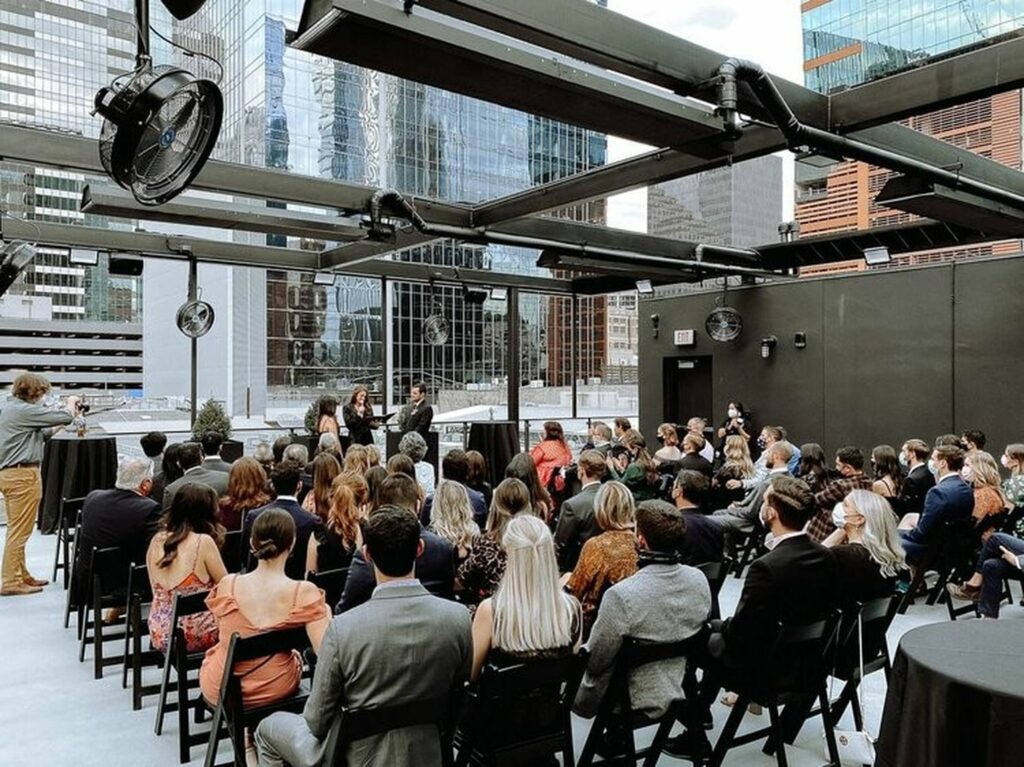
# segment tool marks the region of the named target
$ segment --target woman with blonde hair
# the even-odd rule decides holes
[[[657,436],[663,446],[655,453],[654,457],[655,463],[670,462],[675,462],[682,459],[683,454],[679,447],[679,436],[676,428],[673,424],[667,423],[663,423],[658,427]]]
[[[579,602],[560,588],[553,539],[547,525],[536,516],[521,514],[509,521],[503,539],[507,562],[504,574],[493,597],[480,603],[473,622],[473,659],[472,678],[476,680],[486,660],[500,664],[515,664],[531,660],[563,656],[577,651],[581,638],[581,612]]]
[[[993,525],[990,518],[1001,514],[1012,507],[1004,493],[998,466],[992,455],[982,450],[972,450],[966,453],[960,476],[973,487],[974,507],[972,514],[978,528],[982,530],[982,539],[985,540],[993,532]]]
[[[473,511],[466,488],[460,483],[450,480],[441,480],[436,489],[431,507],[429,529],[452,544],[457,569],[470,555],[475,540],[480,534],[479,528],[473,520]]]
[[[894,514],[888,500],[869,490],[857,489],[850,492],[833,510],[833,522],[837,529],[823,541],[823,545],[831,548],[838,565],[840,601],[844,605],[865,602],[893,594],[897,577],[906,568],[905,553],[898,533]]]
[[[611,481],[602,485],[598,491],[594,502],[595,518],[598,526],[603,532],[587,540],[584,544],[577,564],[567,581],[567,589],[581,602],[586,634],[596,617],[604,593],[614,584],[634,574],[637,569],[637,554],[635,540],[636,517],[634,499],[628,488],[620,482]]]
[[[370,457],[365,446],[359,445],[351,445],[345,455],[343,469],[346,472],[351,471],[359,474],[363,476],[370,467]]]
[[[711,503],[711,508],[726,508],[730,502],[738,500],[743,497],[744,491],[742,487],[732,490],[726,488],[727,483],[731,480],[746,480],[754,477],[755,471],[749,448],[748,442],[742,436],[733,434],[726,437],[723,446],[723,462],[713,477],[712,486],[715,495]]]
[[[474,605],[494,592],[505,570],[506,558],[502,540],[506,527],[514,517],[525,514],[536,515],[536,511],[531,501],[530,491],[520,479],[506,478],[495,489],[484,533],[477,538],[468,557],[456,571],[457,589],[461,588],[466,601]]]

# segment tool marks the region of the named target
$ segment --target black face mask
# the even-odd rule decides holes
[[[659,444],[664,444],[664,437],[661,435],[657,435],[656,439]]]
[[[660,552],[637,548],[637,554],[638,558],[637,565],[639,569],[654,564],[680,564],[680,557],[678,552]]]

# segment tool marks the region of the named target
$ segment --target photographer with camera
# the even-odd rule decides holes
[[[28,572],[25,561],[25,548],[42,495],[40,467],[43,458],[44,436],[56,428],[66,426],[82,415],[79,397],[67,397],[64,409],[49,408],[40,402],[50,389],[50,384],[44,376],[26,372],[17,376],[12,387],[11,396],[0,411],[0,491],[5,499],[8,519],[5,545],[3,554],[1,596],[39,593],[48,581],[36,579]]]

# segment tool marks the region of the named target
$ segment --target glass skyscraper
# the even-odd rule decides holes
[[[891,74],[927,59],[988,40],[1024,27],[1024,0],[984,2],[977,0],[922,0],[913,3],[900,0],[807,0],[803,3],[804,63],[806,86],[825,93]],[[909,214],[879,206],[873,200],[893,173],[858,163],[844,162],[824,170],[797,163],[797,216],[804,236],[896,224],[912,220]],[[1020,170],[1022,166],[1021,136],[1022,106],[1020,90],[981,99],[905,120],[906,125]],[[927,252],[893,259],[893,265],[925,263],[977,256],[1020,252],[1019,240],[947,250]],[[817,272],[866,267],[854,262],[806,270]]]

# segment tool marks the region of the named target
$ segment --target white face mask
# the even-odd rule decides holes
[[[836,504],[832,511],[832,521],[836,528],[844,528],[846,524],[845,509],[843,503],[841,502]]]
[[[964,466],[961,470],[961,476],[964,481],[970,483],[973,479],[973,469],[968,466]]]
[[[1009,464],[1009,460],[1007,456],[1003,453],[1000,460],[1001,464],[1004,468],[1008,469],[1010,468]]]
[[[736,418],[740,415],[739,414],[738,410],[734,408],[730,408],[728,411],[728,417],[732,419],[732,418]]]
[[[899,455],[898,459],[901,465],[901,466],[905,467],[909,466],[909,461],[905,453],[901,452]]]
[[[765,518],[765,512],[766,504],[762,504],[762,505],[758,513],[758,518],[760,523],[765,529],[769,529],[770,527],[767,520]]]
[[[928,470],[934,475],[938,475],[938,468],[934,460],[929,459],[928,464]]]

